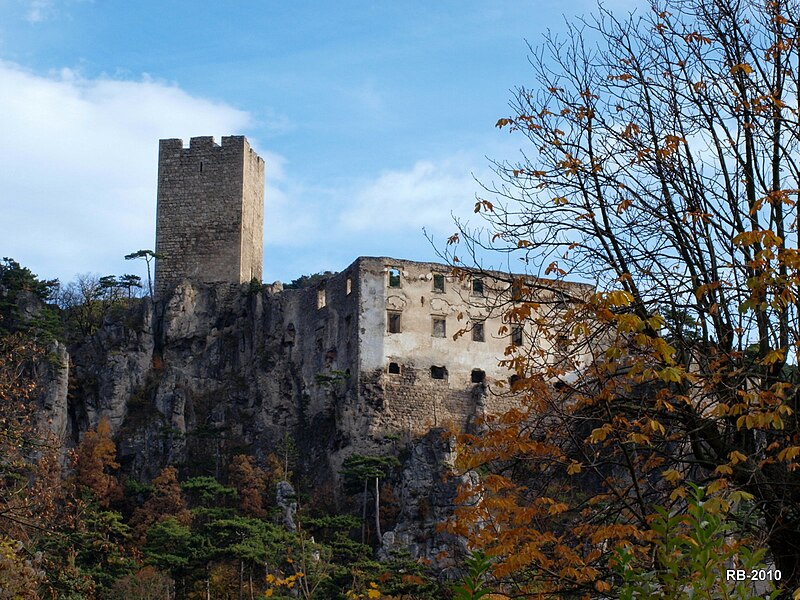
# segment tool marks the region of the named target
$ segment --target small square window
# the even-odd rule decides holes
[[[431,366],[430,370],[432,379],[443,380],[447,379],[447,369],[442,366]]]
[[[433,322],[432,333],[433,337],[437,337],[442,338],[446,337],[446,319],[443,317],[433,317]]]
[[[444,274],[436,274],[436,272],[433,276],[433,291],[440,292],[445,292],[445,278]]]
[[[401,280],[401,272],[399,268],[393,268],[395,267],[389,269],[388,274],[388,286],[394,288],[399,288]]]
[[[511,344],[514,346],[522,346],[523,342],[523,329],[521,325],[515,325],[512,330],[511,335]]]
[[[318,310],[326,306],[326,292],[325,288],[319,288],[317,295],[317,302]]]
[[[473,369],[471,373],[471,383],[483,383],[485,380],[485,372],[480,369]]]
[[[472,280],[472,294],[476,296],[484,296],[484,283],[483,279],[477,278]]]
[[[473,324],[472,331],[472,340],[478,342],[485,342],[485,330],[483,322],[477,322]]]
[[[387,315],[388,333],[401,333],[401,313],[397,312],[388,312]]]
[[[391,374],[397,375],[401,374],[401,368],[399,364],[395,362],[390,362],[388,366],[388,373]]]

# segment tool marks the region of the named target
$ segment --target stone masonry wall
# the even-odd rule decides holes
[[[512,277],[507,274],[475,271],[459,278],[446,265],[410,261],[384,257],[360,257],[355,263],[359,286],[359,402],[374,409],[370,430],[372,437],[379,437],[382,432],[403,431],[421,434],[433,427],[465,428],[479,416],[506,412],[518,402],[510,389],[512,372],[501,362],[508,358],[506,350],[513,343],[512,328],[502,314],[516,303],[512,297]],[[520,344],[525,348],[540,348],[553,356],[558,355],[553,341],[537,334],[536,328],[528,323],[520,329]],[[571,294],[585,294],[591,290],[590,286],[538,281],[544,287],[568,287]],[[388,321],[392,314],[398,319],[393,328]],[[538,294],[544,299],[552,291],[542,290]],[[473,334],[476,326],[481,328],[482,335]],[[480,280],[480,287],[472,285],[475,280]]]
[[[215,145],[213,137],[196,137],[191,139],[189,148],[184,148],[181,139],[160,140],[158,180],[158,201],[156,233],[156,252],[166,257],[156,263],[155,292],[159,297],[184,278],[200,282],[222,281],[236,283],[261,277],[263,225],[263,161],[251,150],[244,136],[223,137],[221,145]]]
[[[264,196],[264,161],[250,147],[246,139],[242,138],[244,142],[243,161],[243,177],[240,268],[239,281],[246,282],[254,278],[261,282],[262,277],[263,257]]]

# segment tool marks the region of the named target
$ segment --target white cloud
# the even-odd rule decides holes
[[[286,159],[278,154],[258,150],[258,141],[250,140],[265,162],[265,245],[289,248],[305,247],[310,250],[312,246],[310,240],[318,235],[319,222],[315,211],[309,210],[310,194],[296,182],[289,179],[285,172]],[[269,260],[269,250],[267,256]]]
[[[142,248],[154,248],[158,138],[216,135],[245,134],[257,128],[265,135],[271,130],[248,114],[229,105],[194,97],[176,86],[143,76],[137,80],[115,77],[88,78],[68,68],[44,76],[27,71],[16,64],[0,61],[0,89],[13,92],[0,95],[0,129],[5,140],[0,146],[0,256],[11,256],[43,277],[71,280],[77,272],[138,273],[144,269],[122,259],[123,255]],[[485,158],[465,153],[438,160],[421,160],[406,169],[391,170],[356,181],[345,176],[333,185],[318,181],[250,136],[251,143],[266,161],[265,220],[266,275],[290,280],[302,273],[343,266],[361,254],[386,254],[430,259],[433,252],[420,231],[423,227],[436,236],[452,234],[452,209],[468,217],[479,185],[472,178],[471,171],[487,182]]]
[[[54,10],[53,2],[50,0],[29,0],[27,3],[27,7],[25,17],[30,23],[39,23],[49,18],[52,14]]]
[[[12,63],[0,61],[0,88],[8,92],[0,95],[0,129],[4,138],[0,151],[0,255],[13,257],[43,276],[69,279],[78,271],[120,272],[134,267],[120,258],[135,249],[154,247],[154,235],[158,138],[239,134],[250,122],[249,114],[233,107],[192,96],[175,86],[144,77],[136,81],[100,77],[92,80],[68,69],[45,77],[27,71]]]
[[[23,8],[23,18],[30,23],[35,25],[43,22],[60,18],[69,17],[69,5],[72,4],[86,2],[91,2],[94,0],[18,0]]]
[[[453,228],[452,211],[463,213],[467,207],[474,204],[475,195],[479,188],[471,173],[471,167],[480,166],[480,162],[462,155],[439,161],[418,161],[410,170],[394,170],[385,172],[376,179],[363,185],[356,193],[353,200],[341,215],[341,224],[348,230],[354,232],[396,232],[404,230],[418,234],[422,227],[434,232],[443,233],[451,232]]]

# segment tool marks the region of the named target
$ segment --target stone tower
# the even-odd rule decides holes
[[[154,296],[159,297],[184,278],[205,282],[246,282],[254,278],[261,280],[263,259],[264,162],[252,149],[244,136],[222,137],[221,145],[216,144],[213,137],[191,137],[189,148],[185,148],[181,139],[161,139],[159,146],[156,240],[155,251],[164,256],[164,260],[156,260]]]

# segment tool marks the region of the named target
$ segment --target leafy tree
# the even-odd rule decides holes
[[[644,538],[656,506],[685,511],[686,480],[717,490],[753,495],[750,537],[765,541],[783,577],[784,594],[800,585],[800,424],[797,420],[800,346],[800,249],[798,245],[798,77],[800,7],[793,1],[657,0],[648,12],[623,19],[600,7],[598,18],[570,26],[564,39],[549,35],[532,56],[535,85],[517,90],[510,115],[496,124],[531,142],[520,161],[495,164],[501,181],[474,210],[487,221],[485,233],[462,225],[446,252],[457,266],[484,247],[519,257],[531,271],[556,280],[508,279],[523,289],[503,308],[507,326],[523,325],[531,339],[509,349],[504,363],[516,372],[521,406],[502,420],[486,422],[486,434],[464,438],[463,468],[495,471],[464,495],[463,519],[454,526],[495,557],[493,571],[543,593],[598,593],[610,589],[609,550]],[[566,276],[598,284],[596,293],[560,282]]]
[[[75,451],[74,464],[77,485],[88,489],[103,508],[108,508],[111,503],[118,501],[122,498],[122,489],[116,477],[112,472],[119,468],[119,464],[116,460],[116,445],[111,437],[111,427],[107,418],[103,416],[95,432],[90,428],[86,433]]]
[[[102,508],[86,487],[77,485],[74,479],[65,482],[62,487],[54,518],[37,542],[36,549],[42,552],[42,563],[48,578],[47,586],[52,597],[65,598],[90,598],[105,597],[115,583],[135,570],[137,566],[133,550],[130,545],[130,529],[120,513]]]
[[[362,544],[365,539],[366,513],[367,488],[370,481],[374,482],[374,496],[375,504],[374,508],[376,537],[379,545],[382,537],[380,523],[380,500],[379,481],[387,476],[391,469],[399,465],[398,458],[391,456],[374,456],[352,455],[344,460],[341,474],[344,478],[345,483],[353,492],[363,481],[362,504]]]
[[[655,548],[655,562],[649,556],[636,554],[646,548],[639,546],[623,546],[616,551],[615,570],[621,580],[618,590],[621,600],[652,599],[686,600],[699,597],[749,600],[754,597],[763,598],[776,598],[773,581],[750,581],[751,573],[775,574],[775,570],[766,568],[763,562],[765,549],[754,552],[733,537],[734,523],[729,519],[728,506],[717,497],[708,497],[703,489],[691,484],[685,512],[672,514],[662,507],[656,507],[656,514],[652,520],[649,533]],[[732,567],[743,570],[747,577],[740,581],[728,578],[725,573]]]
[[[481,552],[479,551],[472,554],[465,562],[466,572],[461,582],[453,588],[453,596],[454,600],[478,600],[491,594],[491,590],[485,585],[485,579],[491,566],[491,561]]]
[[[272,573],[268,574],[266,580],[268,584],[266,597],[280,597],[280,590],[285,589],[291,597],[300,597],[306,600],[313,600],[327,597],[324,585],[330,581],[334,566],[330,561],[330,550],[310,539],[300,526],[297,533],[292,535],[292,541],[286,545],[284,562]],[[274,595],[277,590],[278,596]]]
[[[149,529],[152,525],[167,518],[173,518],[179,525],[186,526],[191,522],[191,514],[188,509],[179,484],[175,467],[169,466],[164,468],[158,476],[152,481],[153,489],[152,494],[141,507],[137,508],[130,520],[130,524],[133,529],[137,539],[144,540]]]
[[[109,598],[113,600],[167,600],[173,597],[174,581],[168,576],[148,565],[135,573],[122,578],[114,585]]]
[[[246,587],[250,597],[253,593],[254,587],[258,588],[258,574],[263,572],[267,565],[280,565],[289,546],[296,540],[281,528],[259,519],[237,516],[212,522],[207,525],[208,534],[213,538],[216,549],[216,558],[234,561],[237,566],[238,594],[243,595]]]
[[[0,535],[0,598],[19,600],[39,600],[40,596],[37,592],[42,574],[36,567],[34,561],[24,555],[23,546],[20,542]]]
[[[165,260],[165,257],[159,253],[149,250],[143,249],[124,256],[126,260],[142,259],[146,262],[148,282],[148,289],[150,297],[153,298],[153,290],[151,272],[151,265],[154,260]]]
[[[302,289],[314,287],[323,281],[336,273],[328,271],[318,273],[309,275],[304,275],[294,280],[290,283],[283,285],[287,289]]]
[[[117,301],[120,285],[115,275],[106,275],[108,276],[103,276],[98,279],[98,295],[107,298],[110,302]]]
[[[263,497],[268,478],[266,473],[259,467],[254,464],[253,458],[247,455],[235,455],[232,460],[229,470],[229,477],[230,483],[237,492],[239,498],[241,511],[244,515],[256,518],[267,518],[267,513],[263,505]]]
[[[124,274],[119,278],[118,285],[123,288],[126,289],[128,298],[132,298],[137,293],[136,290],[140,290],[142,287],[141,279],[139,276],[131,274]]]
[[[38,403],[37,368],[48,359],[45,349],[35,341],[37,335],[21,331],[10,334],[0,331],[0,475],[0,538],[14,548],[15,555],[30,557],[34,555],[36,542],[53,526],[61,483],[59,464],[59,449],[42,420]],[[22,543],[22,550],[16,549]]]
[[[231,498],[235,498],[238,495],[235,489],[225,486],[212,477],[204,476],[187,479],[181,486],[182,490],[186,493],[192,506],[207,506],[220,507],[229,503]]]
[[[30,292],[43,301],[47,300],[51,297],[58,286],[58,280],[40,280],[30,269],[21,266],[18,262],[11,258],[5,256],[0,263],[0,285],[8,292],[13,292],[26,291]]]
[[[29,269],[21,266],[18,262],[5,256],[0,263],[0,332],[9,332],[20,330],[44,334],[44,340],[48,341],[60,335],[61,331],[57,313],[45,303],[56,295],[59,288],[58,280],[41,280]]]
[[[412,598],[420,600],[436,600],[449,597],[447,591],[449,586],[435,579],[442,574],[434,571],[422,560],[413,560],[407,555],[396,555],[385,561],[368,560],[349,565],[349,588],[356,593],[351,595],[345,594],[345,598],[358,597],[359,590],[366,597],[391,598]],[[369,596],[370,590],[378,588],[382,594],[379,596]]]
[[[173,572],[178,571],[189,565],[193,552],[191,543],[192,537],[191,529],[186,525],[180,523],[175,517],[168,516],[155,523],[147,530],[147,541],[144,547],[146,561],[156,566]]]

